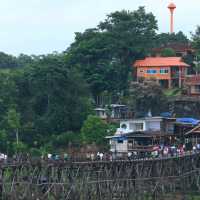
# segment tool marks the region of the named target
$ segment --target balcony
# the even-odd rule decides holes
[[[200,74],[196,75],[190,75],[186,76],[185,83],[188,85],[200,85]]]
[[[190,93],[195,95],[199,95],[200,93],[200,85],[193,85],[191,86],[190,87]]]

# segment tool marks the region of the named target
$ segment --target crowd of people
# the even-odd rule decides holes
[[[130,151],[126,153],[112,152],[91,152],[85,153],[78,155],[77,154],[73,155],[69,154],[66,152],[61,154],[49,153],[47,155],[43,155],[40,159],[44,160],[53,161],[71,161],[69,162],[78,161],[110,161],[122,159],[124,160],[128,159],[129,160],[137,159],[158,158],[165,158],[179,156],[183,156],[189,153],[200,153],[200,143],[198,143],[194,145],[190,142],[190,143],[177,144],[173,144],[169,145],[165,144],[156,145],[147,150],[134,151]],[[28,160],[30,157],[30,155],[24,156],[26,157],[17,155],[19,156],[14,156],[13,155],[12,160],[21,160],[18,158],[23,158],[23,160]],[[0,161],[7,161],[8,159],[7,155],[0,153]]]
[[[177,156],[182,156],[186,154],[187,153],[195,153],[200,152],[200,143],[195,144],[197,145],[192,145],[192,143],[187,143],[185,144],[181,144],[177,145],[173,144],[174,145],[158,145],[154,146],[152,150],[150,151],[138,152],[134,151],[132,152],[128,152],[127,155],[128,159],[141,158],[146,158],[144,157],[151,158],[161,158]]]
[[[167,145],[162,144],[160,145],[155,145],[151,150],[145,151],[129,151],[127,154],[123,153],[112,152],[106,153],[101,152],[93,153],[88,153],[86,154],[86,158],[87,160],[96,161],[101,161],[105,160],[110,161],[118,159],[126,159],[133,160],[131,159],[150,158],[164,158],[178,156],[182,156],[186,154],[187,153],[196,153],[200,152],[200,143],[195,144],[197,145],[192,145],[192,143],[185,143],[187,144],[183,144],[175,145],[177,144]]]
[[[52,160],[57,161],[55,160],[73,161],[71,160],[77,161],[81,160],[92,161],[112,161],[118,159],[128,159],[130,160],[144,158],[164,158],[176,156],[182,156],[186,154],[187,153],[195,153],[200,152],[200,143],[196,144],[197,145],[192,145],[192,143],[185,143],[187,144],[183,144],[175,145],[176,144],[169,145],[165,145],[163,144],[159,145],[155,145],[151,150],[135,151],[129,151],[126,155],[125,153],[109,152],[90,152],[86,153],[80,157],[76,156],[69,155],[65,153],[61,155],[57,154],[48,154],[47,156],[48,160]]]
[[[2,161],[7,160],[8,156],[6,154],[0,153],[0,161]]]

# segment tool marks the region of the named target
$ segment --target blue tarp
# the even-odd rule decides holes
[[[186,123],[194,125],[197,125],[200,121],[200,120],[199,120],[192,118],[177,118],[176,121],[180,123]]]
[[[168,118],[172,117],[172,114],[170,112],[164,112],[159,115],[162,117]]]
[[[116,140],[118,141],[119,140],[127,140],[127,137],[125,136],[121,136],[117,137],[114,137],[111,139]]]

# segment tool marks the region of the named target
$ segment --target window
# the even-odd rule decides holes
[[[143,123],[136,123],[135,126],[136,131],[143,131]]]
[[[160,69],[160,74],[168,74],[169,70],[167,69]]]
[[[147,72],[147,74],[156,74],[157,72],[157,70],[153,69],[148,69]]]

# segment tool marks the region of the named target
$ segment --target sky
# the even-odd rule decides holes
[[[140,6],[145,6],[146,10],[153,13],[158,21],[159,32],[169,32],[169,12],[167,8],[168,4],[173,1],[168,0],[0,0],[0,51],[17,56],[21,53],[28,54],[37,54],[35,55],[51,53],[55,51],[61,52],[67,48],[74,40],[74,32],[82,32],[86,29],[96,27],[99,22],[104,20],[109,13],[119,10],[125,9],[130,11],[135,10]],[[177,7],[175,11],[175,32],[182,31],[189,36],[191,31],[194,31],[197,25],[200,24],[200,15],[199,11],[200,7],[200,0],[173,0]]]

